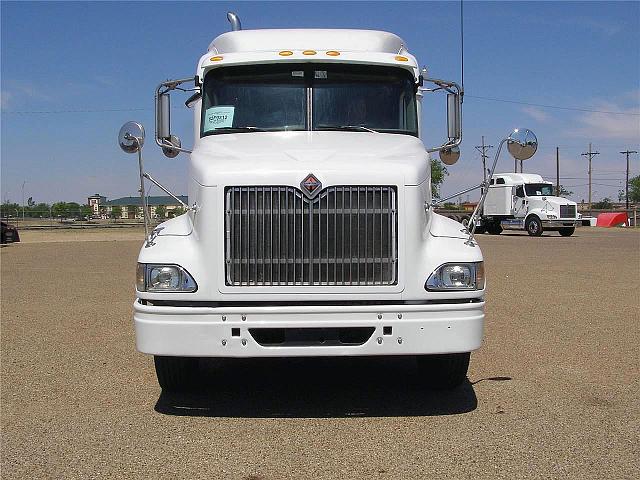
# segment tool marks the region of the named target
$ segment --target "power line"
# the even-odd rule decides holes
[[[635,113],[616,111],[608,111],[579,107],[569,107],[550,105],[540,104],[528,102],[487,97],[465,94],[465,97],[470,98],[507,103],[511,103],[523,105],[565,110],[588,112],[618,115],[635,116],[640,116],[640,113]]]

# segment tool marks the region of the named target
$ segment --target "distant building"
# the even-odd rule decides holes
[[[140,197],[125,197],[109,200],[98,193],[88,197],[88,204],[92,208],[94,216],[104,218],[112,218],[112,214],[114,207],[120,207],[122,213],[116,218],[123,219],[139,219],[143,218],[142,206]],[[181,204],[172,197],[168,196],[148,196],[147,201],[151,218],[170,218],[174,216],[177,210],[183,208]],[[183,195],[178,197],[183,203],[188,204],[188,197]]]

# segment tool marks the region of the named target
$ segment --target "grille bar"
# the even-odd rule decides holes
[[[397,192],[394,186],[334,186],[323,189],[314,199],[309,199],[297,188],[289,186],[226,187],[225,196],[225,256],[226,284],[230,286],[339,286],[362,285],[393,285],[397,283]]]

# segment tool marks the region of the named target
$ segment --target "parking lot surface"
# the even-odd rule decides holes
[[[536,239],[520,233],[478,236],[485,255],[488,289],[484,346],[472,356],[467,384],[450,393],[424,391],[415,383],[415,365],[411,358],[271,359],[216,363],[205,361],[201,392],[179,395],[160,395],[151,357],[136,353],[131,317],[136,256],[143,236],[132,241],[132,232],[105,232],[105,237],[37,232],[24,232],[24,243],[1,248],[1,416],[2,432],[1,475],[3,479],[66,478],[195,478],[247,480],[357,478],[411,479],[434,478],[638,478],[640,451],[640,294],[640,232],[621,229],[579,228],[573,237],[564,238],[553,232]]]

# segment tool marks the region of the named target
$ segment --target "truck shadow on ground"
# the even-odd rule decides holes
[[[259,418],[299,418],[429,416],[467,413],[477,409],[477,399],[472,384],[467,380],[457,389],[450,391],[432,391],[421,385],[415,359],[410,357],[344,357],[340,358],[291,358],[202,360],[198,387],[186,392],[161,394],[155,406],[156,411],[166,415]]]

